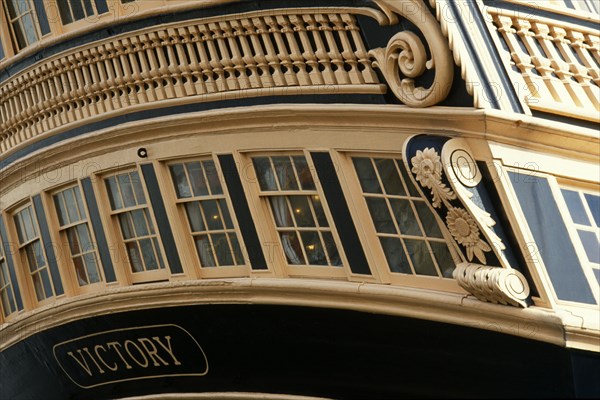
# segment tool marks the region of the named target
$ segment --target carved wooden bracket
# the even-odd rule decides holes
[[[444,100],[450,92],[453,80],[453,63],[451,53],[446,40],[437,21],[423,2],[419,0],[376,0],[375,3],[387,14],[390,21],[394,19],[392,15],[396,14],[407,19],[420,29],[430,50],[431,58],[427,60],[427,52],[424,44],[417,34],[409,31],[402,31],[393,36],[389,41],[386,48],[379,48],[369,51],[370,56],[375,59],[373,66],[380,69],[394,95],[405,104],[412,107],[426,107],[434,105]],[[428,88],[420,87],[415,87],[415,79],[421,76],[429,69],[435,69],[435,74],[433,82]]]

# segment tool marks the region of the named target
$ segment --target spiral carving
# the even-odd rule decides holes
[[[461,287],[482,301],[500,304],[507,304],[515,306],[527,307],[526,300],[529,295],[530,291],[529,287],[525,278],[519,271],[513,269],[493,267],[469,263],[460,263],[452,274]]]
[[[426,107],[434,105],[444,100],[447,96],[452,85],[453,77],[453,65],[450,51],[438,23],[421,1],[411,0],[404,0],[400,2],[385,0],[375,1],[379,6],[406,18],[416,25],[420,29],[431,52],[431,59],[427,60],[427,51],[424,43],[414,32],[406,31],[399,32],[390,39],[385,49],[379,48],[371,50],[368,54],[374,59],[373,66],[380,69],[394,95],[405,104],[412,107]],[[427,88],[415,86],[415,80],[429,69],[436,69],[433,83]],[[415,7],[420,12],[402,13],[409,9],[414,11]],[[410,3],[410,6],[403,7],[400,3]]]

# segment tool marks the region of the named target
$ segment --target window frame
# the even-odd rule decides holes
[[[73,294],[83,294],[103,290],[106,286],[106,282],[97,244],[95,233],[91,224],[89,211],[87,205],[84,192],[82,187],[80,181],[76,181],[63,184],[45,193],[44,199],[48,208],[53,210],[48,215],[49,224],[52,226],[51,233],[56,235],[61,245],[61,260],[65,260],[66,265],[59,263],[61,271],[68,280],[69,292]],[[73,259],[67,234],[67,230],[82,224],[86,223],[91,242],[94,246],[93,250],[84,253],[80,253],[79,256],[93,252],[95,256],[100,281],[81,286],[78,282],[75,265]],[[79,189],[84,210],[86,214],[85,218],[73,223],[61,225],[55,202],[55,196],[64,191],[76,187]]]
[[[52,35],[52,28],[49,33],[44,34],[42,33],[37,13],[36,5],[33,0],[21,0],[27,2],[29,8],[27,12],[21,13],[17,16],[12,18],[8,10],[8,0],[2,0],[2,6],[4,15],[8,26],[7,29],[10,34],[11,42],[15,54],[23,51],[39,42],[44,38]],[[24,37],[27,43],[21,48],[15,31],[14,24],[17,23],[23,28],[23,33],[25,31],[20,21],[27,14],[31,14],[31,18],[35,30],[36,40],[30,43],[25,34]]]
[[[157,168],[161,173],[161,182],[169,188],[162,190],[166,202],[176,205],[171,211],[176,215],[176,222],[172,224],[173,230],[182,240],[186,259],[192,264],[197,279],[249,276],[252,270],[246,246],[244,242],[227,186],[225,182],[217,156],[213,153],[201,153],[199,154],[161,160],[161,168]],[[220,230],[218,231],[235,233],[245,264],[224,266],[203,267],[195,244],[194,235],[184,204],[206,200],[216,200],[223,199],[227,207],[234,228]],[[170,169],[171,165],[184,164],[190,162],[202,162],[212,160],[221,186],[222,194],[206,196],[194,196],[183,198],[178,198],[177,193]],[[207,235],[213,231],[205,231]],[[191,254],[194,257],[186,257]]]
[[[441,276],[434,276],[400,273],[391,271],[368,207],[352,158],[356,157],[371,158],[383,158],[404,161],[401,152],[377,151],[339,150],[334,160],[339,166],[340,174],[344,185],[343,189],[346,194],[360,239],[362,243],[374,276],[378,276],[381,283],[388,283],[398,286],[409,286],[440,290],[455,293],[466,294],[465,290],[461,288],[455,279]],[[412,181],[412,183],[421,194],[421,199],[433,214],[442,234],[443,238],[436,238],[440,243],[444,240],[455,265],[463,262],[455,243],[443,222],[429,203],[422,195],[422,189]],[[430,240],[425,234],[421,239]],[[412,200],[415,196],[407,197]]]
[[[239,153],[244,176],[242,180],[247,182],[246,193],[252,197],[249,201],[255,202],[254,209],[256,213],[257,230],[262,241],[267,258],[272,262],[274,271],[277,276],[290,277],[302,277],[340,279],[349,279],[352,275],[337,229],[311,157],[309,149],[272,149],[274,150],[245,151]],[[331,234],[341,261],[341,266],[321,265],[288,265],[277,228],[277,224],[269,203],[268,198],[274,196],[289,196],[300,195],[305,196],[318,195],[328,224],[328,228],[319,228],[315,227],[315,231],[322,229],[328,230]],[[277,157],[280,156],[301,156],[305,159],[316,189],[310,192],[305,190],[293,191],[265,191],[261,190],[252,158],[263,157]],[[253,177],[247,175],[250,170]],[[297,227],[289,229],[297,231]]]
[[[0,273],[4,279],[5,283],[3,286],[0,279],[0,323],[4,321],[8,321],[13,318],[20,313],[17,303],[17,297],[14,291],[14,282],[12,282],[8,265],[7,254],[6,255],[2,243],[3,239],[0,234]],[[16,308],[6,315],[6,310],[4,304],[3,297],[3,293],[5,290],[9,290],[12,292],[12,296],[15,307]],[[8,272],[8,275],[5,275],[4,271]],[[10,307],[10,300],[9,305]]]
[[[101,215],[109,243],[114,243],[112,255],[113,263],[119,281],[125,281],[127,285],[158,282],[170,280],[171,274],[155,216],[152,207],[140,165],[131,165],[129,166],[122,166],[117,169],[107,170],[95,175],[93,180],[98,198],[98,204],[101,209]],[[155,232],[154,234],[160,251],[164,268],[149,271],[133,272],[132,265],[127,249],[118,215],[131,211],[140,210],[146,208]],[[136,171],[141,181],[141,185],[147,204],[113,210],[110,203],[110,194],[105,183],[107,178]],[[141,239],[136,236],[128,241]]]

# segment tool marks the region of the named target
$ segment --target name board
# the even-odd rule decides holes
[[[208,374],[208,361],[202,348],[191,334],[180,326],[169,324],[126,328],[95,333],[59,343],[53,347],[54,357],[67,376],[77,385],[84,388],[91,388],[96,386],[124,381],[172,376],[202,376]]]

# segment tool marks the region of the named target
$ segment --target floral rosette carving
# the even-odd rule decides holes
[[[412,166],[411,170],[415,177],[422,187],[430,189],[432,198],[432,206],[440,209],[443,203],[448,210],[446,217],[446,225],[453,238],[460,244],[465,247],[467,259],[471,262],[475,256],[482,263],[486,262],[485,252],[488,252],[492,250],[488,243],[481,239],[481,233],[476,221],[465,209],[452,206],[450,201],[457,198],[456,194],[442,182],[442,176],[443,170],[440,156],[434,148],[426,148],[422,150],[417,150],[415,155],[411,160]]]

